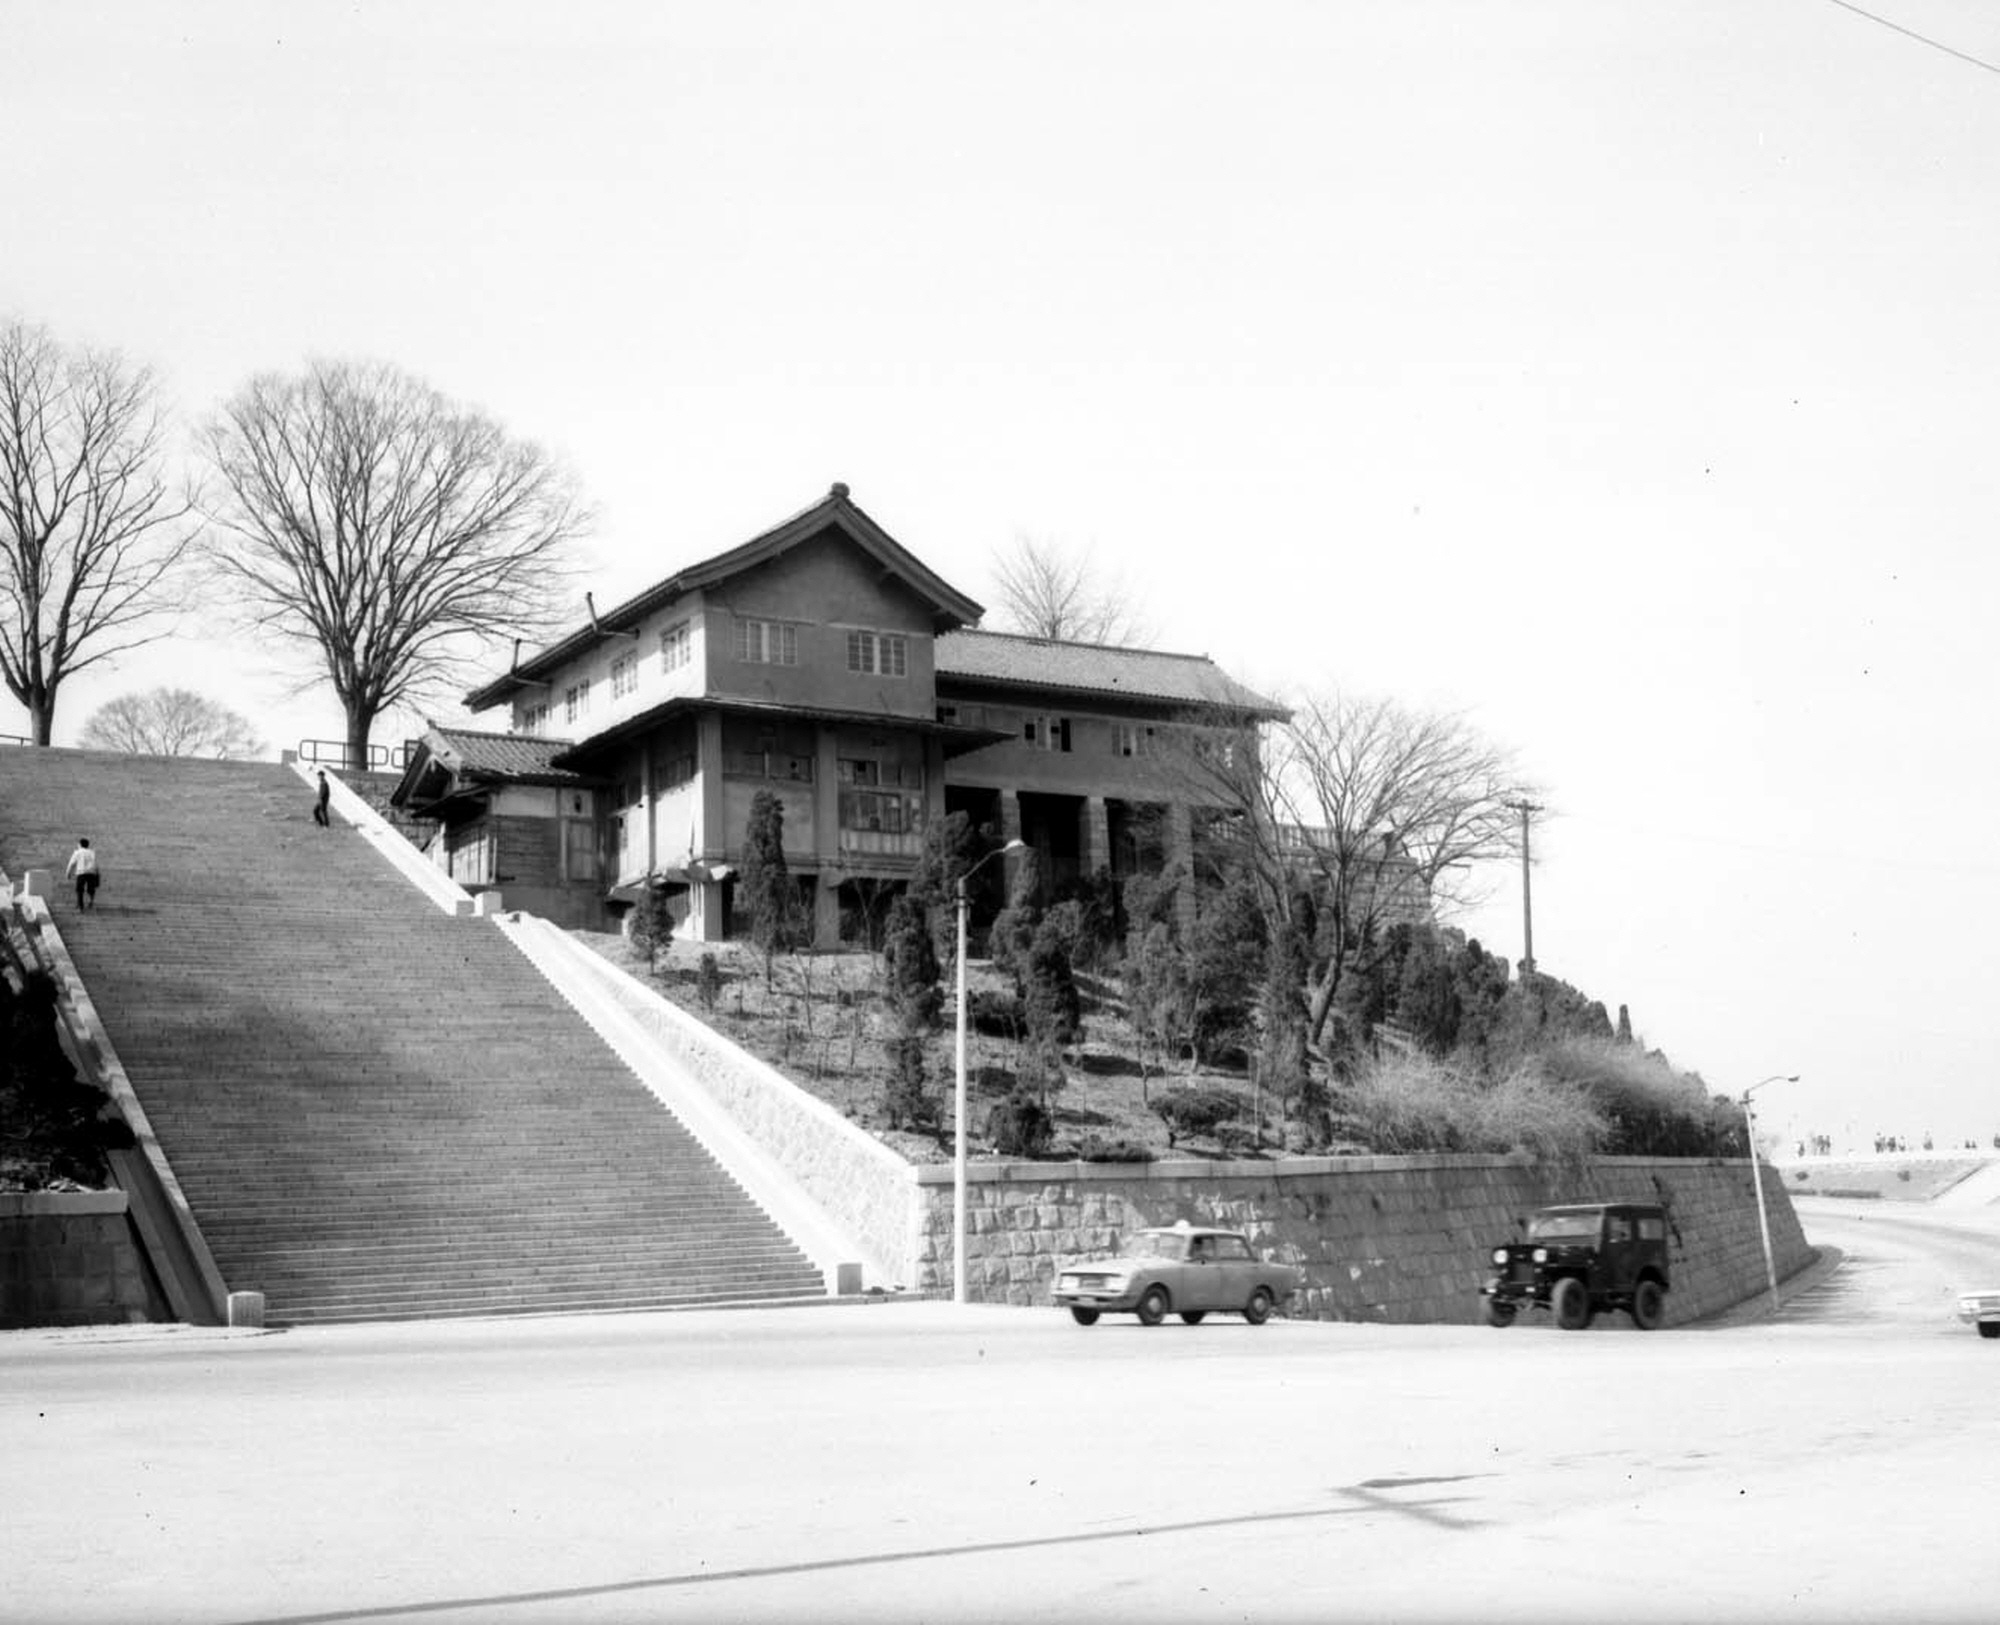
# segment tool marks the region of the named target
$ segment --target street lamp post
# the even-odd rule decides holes
[[[1781,1304],[1755,1137],[1755,1119],[1750,1097],[1759,1089],[1773,1081],[1798,1082],[1798,1075],[1772,1075],[1747,1088],[1740,1099],[1746,1118],[1746,1133],[1749,1167],[1752,1176],[1759,1220],[1761,1241],[1773,1314],[1777,1314]]]
[[[1026,842],[1014,838],[978,860],[958,877],[956,888],[956,980],[955,1109],[953,1302],[960,1305],[967,1302],[967,1068],[966,1059],[967,989],[966,969],[970,879],[992,858],[1026,849]]]

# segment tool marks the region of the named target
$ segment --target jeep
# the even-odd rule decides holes
[[[1538,1210],[1526,1223],[1525,1239],[1496,1246],[1491,1253],[1492,1274],[1481,1290],[1486,1323],[1497,1328],[1511,1326],[1522,1307],[1549,1309],[1556,1325],[1568,1331],[1585,1329],[1598,1311],[1625,1310],[1638,1330],[1653,1330],[1661,1324],[1670,1279],[1667,1243],[1669,1224],[1664,1207],[1626,1202],[1555,1205]]]

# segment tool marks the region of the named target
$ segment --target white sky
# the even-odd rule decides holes
[[[1640,1035],[1727,1092],[1792,1071],[1757,1097],[1773,1125],[1850,1137],[2000,1132],[1990,1033],[2000,862],[1975,835],[1996,798],[1985,621],[1994,611],[2000,361],[2000,77],[1826,0],[1122,4],[69,4],[0,0],[0,311],[152,364],[191,423],[252,374],[321,356],[389,359],[560,452],[602,510],[592,583],[601,606],[816,501],[833,479],[945,578],[991,605],[990,560],[1021,533],[1082,547],[1133,584],[1159,647],[1204,652],[1271,693],[1341,686],[1457,711],[1521,754],[1547,790],[1534,879],[1537,961],[1632,1016]],[[256,718],[274,745],[342,733],[330,695],[287,696],[267,653],[180,640],[62,690],[59,744],[106,698],[165,681],[195,687]],[[2000,64],[2000,13],[1974,0],[1879,0],[1882,18]],[[1469,929],[1509,959],[1521,954],[1518,875],[1502,872]],[[25,732],[25,712],[0,696],[0,732]]]

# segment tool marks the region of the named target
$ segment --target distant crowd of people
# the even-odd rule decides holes
[[[1835,1156],[1832,1135],[1814,1134],[1796,1142],[1796,1156],[1801,1159],[1810,1156]],[[1873,1149],[1876,1154],[1915,1152],[1920,1147],[1901,1136],[1877,1134],[1874,1138]],[[1926,1133],[1921,1140],[1921,1151],[1932,1151],[1938,1148],[1931,1134]],[[1972,1151],[1981,1150],[1977,1139],[1969,1137],[1963,1141],[1962,1149]],[[1995,1133],[1992,1139],[1992,1148],[2000,1151],[2000,1133]]]

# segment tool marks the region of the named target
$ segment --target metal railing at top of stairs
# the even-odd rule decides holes
[[[228,1293],[219,1270],[64,945],[45,898],[28,889],[26,877],[18,888],[0,871],[0,971],[19,984],[36,972],[48,974],[56,989],[59,1038],[80,1079],[104,1091],[134,1134],[135,1146],[106,1153],[113,1177],[127,1196],[131,1217],[173,1315],[193,1325],[220,1325],[228,1318]]]
[[[301,739],[296,754],[298,761],[343,771],[353,769],[352,755],[345,742],[316,739]],[[371,743],[367,750],[367,760],[362,768],[367,771],[387,770],[402,771],[418,741],[406,740],[394,747]]]

